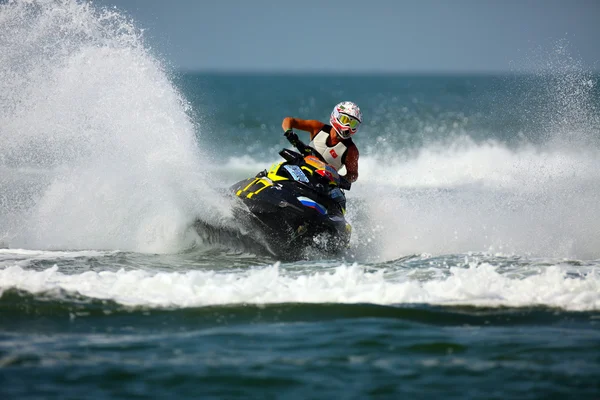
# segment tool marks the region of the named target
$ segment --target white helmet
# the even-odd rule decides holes
[[[346,101],[340,103],[335,106],[331,114],[330,122],[340,138],[347,139],[357,131],[362,121],[362,114],[358,106],[352,102]]]

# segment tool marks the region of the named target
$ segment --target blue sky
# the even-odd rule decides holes
[[[321,0],[92,0],[96,5],[115,6],[134,19],[139,27],[144,28],[148,44],[175,67],[184,70],[247,71],[413,72],[494,72],[541,68],[561,40],[566,43],[570,54],[586,68],[600,70],[600,0],[347,0],[343,1]]]

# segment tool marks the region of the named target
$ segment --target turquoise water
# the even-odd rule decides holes
[[[470,76],[209,74],[171,71],[142,41],[137,28],[115,11],[97,10],[79,2],[16,2],[0,5],[0,182],[0,398],[400,398],[598,398],[600,394],[600,239],[598,232],[600,209],[600,97],[597,75],[582,69],[565,53],[548,54],[549,70],[528,75]],[[335,259],[309,253],[303,261],[284,262],[249,251],[234,240],[210,240],[192,227],[196,219],[223,232],[237,227],[224,188],[269,166],[285,144],[279,124],[285,115],[326,120],[334,103],[348,99],[359,103],[366,119],[355,140],[360,149],[359,180],[347,194],[353,233],[350,249]]]

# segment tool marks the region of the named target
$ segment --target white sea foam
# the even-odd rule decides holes
[[[581,277],[573,278],[566,275],[566,268],[559,266],[544,267],[535,274],[520,279],[499,273],[495,267],[487,263],[477,265],[451,268],[449,277],[421,281],[412,278],[407,274],[389,279],[385,270],[369,272],[359,265],[346,266],[342,265],[333,270],[300,275],[287,273],[277,264],[263,268],[250,269],[244,272],[191,271],[176,273],[154,273],[146,271],[90,272],[72,275],[61,273],[56,266],[39,272],[13,266],[0,270],[0,293],[9,288],[16,288],[33,293],[51,292],[62,290],[97,299],[110,299],[122,304],[155,307],[193,307],[229,304],[260,304],[293,302],[308,303],[363,303],[384,304],[423,303],[444,305],[505,306],[510,307],[541,306],[556,307],[568,310],[600,310],[600,271],[592,269]]]
[[[600,151],[593,149],[574,151],[567,149],[534,149],[530,147],[511,149],[495,144],[472,145],[451,149],[424,149],[412,159],[398,161],[388,160],[385,169],[380,161],[368,158],[362,162],[361,178],[349,194],[349,199],[355,198],[361,200],[349,205],[350,214],[354,214],[355,239],[373,238],[379,246],[373,253],[385,260],[406,254],[425,252],[436,254],[486,251],[586,259],[600,258],[600,237],[597,233],[600,211]]]
[[[40,0],[31,2],[19,0],[0,5],[0,181],[0,241],[11,247],[42,249],[116,249],[146,252],[178,252],[198,242],[198,237],[189,226],[198,217],[218,223],[229,216],[226,201],[207,185],[209,178],[204,171],[205,159],[196,140],[196,128],[187,113],[188,106],[171,83],[163,66],[145,46],[141,32],[127,19],[114,10],[97,9],[89,2]]]
[[[94,257],[101,257],[115,252],[96,251],[92,250],[76,251],[47,251],[39,250],[17,249],[0,249],[0,262],[5,258],[12,259],[17,258],[25,260],[30,260],[39,259],[44,260],[58,258]]]

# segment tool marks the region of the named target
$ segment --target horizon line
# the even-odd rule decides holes
[[[567,71],[554,71],[545,69],[533,70],[362,70],[350,71],[338,70],[340,71],[326,69],[320,70],[315,69],[305,70],[261,69],[230,69],[226,68],[222,69],[208,68],[174,68],[173,66],[172,70],[177,73],[190,74],[196,73],[210,75],[251,75],[262,76],[266,75],[285,76],[303,75],[324,76],[483,76],[520,76],[543,75],[553,75],[562,74],[566,72],[580,72],[580,73],[596,75],[600,74],[600,69],[587,70],[581,69],[575,69]]]

